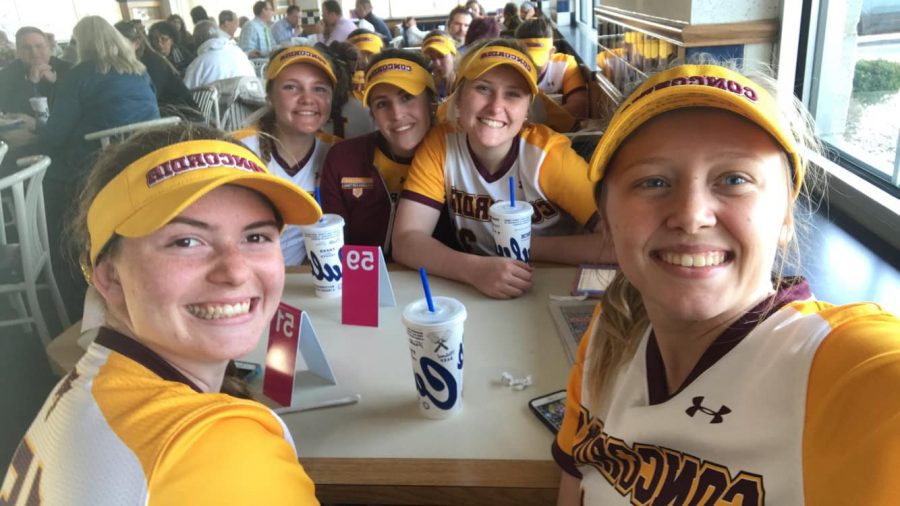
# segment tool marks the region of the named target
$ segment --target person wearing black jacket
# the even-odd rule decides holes
[[[197,105],[178,73],[165,57],[156,52],[149,44],[142,31],[137,28],[133,22],[121,21],[114,26],[124,37],[132,42],[139,60],[145,65],[155,88],[158,105],[163,116],[172,115],[187,116],[192,119],[199,114]]]
[[[0,111],[7,113],[16,113],[33,114],[29,99],[33,97],[47,97],[50,104],[53,100],[54,90],[57,81],[72,67],[69,63],[51,56],[50,46],[45,34],[38,28],[27,26],[19,29],[16,34],[17,58],[11,63],[0,71]]]

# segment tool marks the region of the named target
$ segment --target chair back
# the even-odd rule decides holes
[[[8,150],[8,146],[6,142],[0,141],[0,163],[1,165],[3,161]]]
[[[22,160],[27,161],[26,167],[12,174],[0,179],[0,192],[9,191],[12,197],[12,209],[15,216],[16,230],[21,250],[25,273],[32,267],[28,264],[38,264],[45,253],[49,259],[49,244],[48,240],[42,186],[42,182],[50,163],[50,158],[46,156],[37,156]],[[5,232],[1,239],[4,246],[9,245]]]
[[[41,338],[45,345],[49,343],[49,334],[34,290],[39,289],[38,280],[43,270],[51,289],[51,295],[56,305],[60,321],[64,327],[68,327],[69,321],[53,278],[42,184],[45,175],[51,161],[48,156],[35,156],[18,160],[19,166],[24,168],[0,180],[0,196],[7,190],[12,196],[15,227],[18,243],[10,244],[4,233],[0,247],[21,263],[21,266],[9,266],[19,273],[20,283],[0,285],[0,292],[7,293],[21,291],[30,292],[29,300],[32,305],[32,316],[28,319],[36,324]]]
[[[198,106],[200,112],[206,120],[207,124],[218,129],[222,127],[219,106],[219,92],[217,88],[210,86],[202,86],[191,90],[192,97]]]
[[[251,58],[250,61],[253,66],[257,76],[260,80],[264,80],[269,62],[268,58]]]
[[[216,81],[210,85],[219,89],[220,97],[220,103],[223,110],[222,115],[222,129],[228,131],[236,130],[243,127],[252,114],[266,105],[265,91],[261,81],[255,77],[242,76]]]
[[[134,123],[104,130],[89,133],[84,136],[85,141],[100,140],[103,149],[112,142],[117,143],[121,142],[136,132],[146,129],[159,126],[177,124],[181,122],[181,117],[172,116]]]

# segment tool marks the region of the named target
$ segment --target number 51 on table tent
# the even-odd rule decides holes
[[[378,305],[393,307],[396,303],[381,248],[376,246],[363,246],[345,245],[342,249],[342,324],[378,327]]]

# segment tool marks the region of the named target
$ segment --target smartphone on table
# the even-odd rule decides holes
[[[532,399],[529,403],[529,407],[541,421],[546,426],[555,434],[559,432],[565,414],[566,390],[560,390],[555,392]]]

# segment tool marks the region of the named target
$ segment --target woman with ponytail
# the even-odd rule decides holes
[[[797,100],[777,100],[772,80],[761,76],[752,79],[730,67],[706,64],[680,65],[650,77],[624,100],[605,131],[593,155],[588,176],[593,183],[603,226],[612,240],[621,271],[608,288],[584,338],[569,380],[565,418],[552,450],[562,472],[558,504],[894,504],[900,496],[896,474],[900,458],[900,320],[871,302],[838,306],[815,300],[805,279],[786,275],[786,265],[797,256],[795,236],[814,173],[805,156],[816,146]]]
[[[267,71],[266,92],[268,104],[255,126],[236,132],[235,136],[263,160],[272,174],[290,181],[312,194],[319,183],[320,172],[326,153],[340,138],[320,131],[334,114],[333,104],[337,79],[332,62],[327,54],[312,47],[294,46],[277,51],[271,56]],[[299,227],[288,226],[280,238],[286,265],[298,265],[305,259],[305,245]]]

